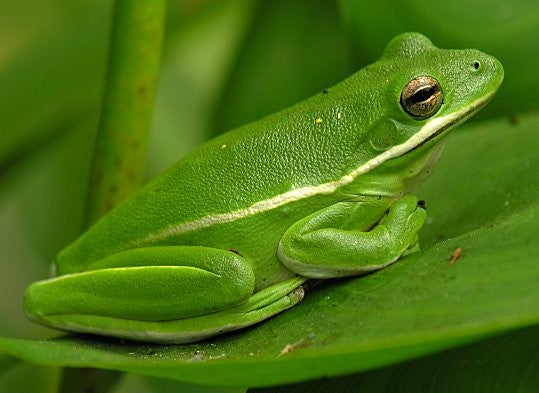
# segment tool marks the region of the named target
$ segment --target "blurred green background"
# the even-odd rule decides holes
[[[367,64],[376,60],[389,40],[401,31],[420,31],[441,48],[477,48],[498,58],[505,67],[505,82],[495,99],[472,122],[495,120],[509,125],[524,116],[536,116],[539,98],[539,2],[530,0],[502,1],[489,0],[443,2],[371,0],[362,1],[296,0],[249,1],[245,0],[171,0],[169,5],[161,74],[150,140],[146,178],[153,178],[201,142],[217,134],[283,108],[336,83]],[[51,331],[28,322],[22,312],[22,294],[28,283],[46,277],[55,254],[78,235],[104,80],[112,6],[111,1],[0,1],[0,182],[0,336],[28,338],[51,336]],[[334,386],[363,387],[364,391],[441,391],[441,381],[451,373],[467,370],[467,384],[480,384],[482,376],[499,372],[486,343],[476,351],[486,357],[467,358],[473,350],[447,353],[423,363],[388,367],[377,372],[360,374],[348,380],[327,380],[322,384],[291,388],[331,391]],[[8,370],[0,379],[1,392],[56,391],[60,370],[22,364]],[[130,375],[117,384],[115,392],[206,391],[200,388],[182,386],[175,382]],[[387,384],[388,378],[400,378],[410,370],[441,361],[451,363],[447,370],[437,369],[439,381],[421,382],[424,375],[406,381],[422,388],[403,390],[401,386]],[[537,343],[537,329],[517,337],[523,349]],[[517,391],[528,392],[531,385],[539,390],[538,378],[527,380],[514,369],[513,380],[528,381]],[[534,152],[539,150],[539,129],[528,141]],[[524,363],[538,365],[537,355]],[[469,367],[454,365],[463,358]]]

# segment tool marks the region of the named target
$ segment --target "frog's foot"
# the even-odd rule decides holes
[[[419,243],[419,239],[417,235],[416,235],[415,239],[412,242],[404,252],[403,251],[402,257],[415,253],[420,252],[421,250]]]
[[[305,295],[301,284],[307,280],[302,277],[295,277],[264,289],[254,294],[242,305],[215,313],[189,318],[161,321],[149,321],[133,320],[102,316],[78,315],[64,315],[49,317],[48,324],[65,330],[111,336],[128,339],[168,344],[179,344],[196,342],[216,335],[246,327],[258,323],[293,306],[301,301]]]
[[[358,202],[341,202],[313,214],[297,222],[288,229],[281,240],[278,249],[278,258],[291,270],[303,276],[311,278],[326,278],[358,275],[380,269],[396,261],[402,256],[418,250],[417,235],[427,215],[422,203],[418,203],[417,199],[411,195],[406,195],[391,205],[387,214],[380,212],[377,223],[370,227],[365,227],[365,211],[370,211],[369,206],[361,208]],[[351,222],[362,223],[357,228],[351,227]]]

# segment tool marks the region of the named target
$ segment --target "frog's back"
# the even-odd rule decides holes
[[[283,111],[225,134],[202,145],[171,168],[105,216],[75,242],[59,254],[57,262],[60,273],[69,273],[62,270],[63,260],[72,271],[75,260],[81,271],[88,264],[108,255],[130,248],[171,243],[163,234],[157,241],[155,233],[166,234],[167,227],[183,227],[195,231],[209,221],[206,217],[225,216],[229,213],[248,209],[261,201],[270,199],[292,190],[334,181],[350,171],[362,158],[357,156],[358,147],[372,120],[368,111],[363,116],[350,102],[357,101],[358,90],[348,98],[346,80],[327,93],[322,93]]]

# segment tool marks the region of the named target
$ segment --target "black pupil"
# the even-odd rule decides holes
[[[433,95],[436,91],[437,90],[435,86],[430,86],[425,88],[424,88],[414,93],[409,99],[412,103],[419,103],[425,101]]]

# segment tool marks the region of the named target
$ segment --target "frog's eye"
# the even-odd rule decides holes
[[[443,101],[443,94],[439,83],[436,79],[429,76],[419,76],[412,80],[403,88],[400,99],[401,107],[413,118],[419,120],[425,119],[435,114],[439,109]]]

